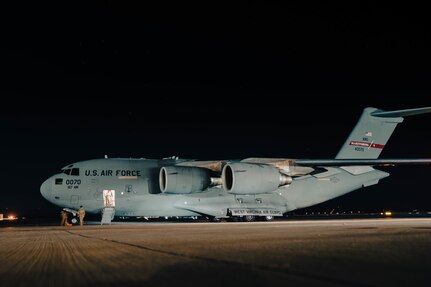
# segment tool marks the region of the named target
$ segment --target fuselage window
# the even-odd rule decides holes
[[[79,168],[72,168],[71,173],[71,175],[78,176],[79,176]]]
[[[58,185],[62,185],[63,181],[63,179],[61,178],[56,178],[55,180],[55,184]]]

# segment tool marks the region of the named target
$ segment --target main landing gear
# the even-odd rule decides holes
[[[274,220],[274,216],[266,215],[268,216],[243,215],[245,216],[230,216],[229,218],[209,217],[208,218],[209,222],[226,222],[224,221],[233,222],[247,222],[264,221],[268,221],[266,222],[272,221]]]

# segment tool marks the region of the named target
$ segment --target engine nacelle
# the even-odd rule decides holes
[[[160,169],[159,178],[159,183],[161,191],[165,193],[186,194],[200,192],[204,190],[211,185],[211,178],[209,170],[197,167],[173,166],[167,166]]]
[[[223,187],[226,192],[233,194],[258,194],[271,192],[282,186],[292,183],[292,178],[279,172],[279,169],[271,165],[262,164],[232,163],[224,166],[222,173],[222,177]]]

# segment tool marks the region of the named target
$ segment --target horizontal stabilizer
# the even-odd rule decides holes
[[[294,162],[300,166],[306,166],[310,167],[315,166],[382,166],[405,165],[430,164],[431,164],[431,159],[316,159],[318,160],[312,159],[298,159]]]
[[[424,107],[422,108],[418,108],[401,110],[391,111],[387,111],[377,110],[371,113],[372,116],[388,118],[391,117],[401,117],[415,115],[427,113],[431,113],[431,107]]]

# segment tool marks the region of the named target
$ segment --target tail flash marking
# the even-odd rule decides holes
[[[353,146],[358,146],[370,148],[377,148],[382,149],[386,146],[385,145],[373,143],[364,142],[356,141],[350,141],[350,143],[349,144]]]

